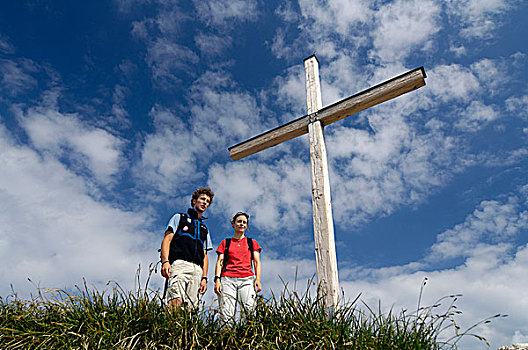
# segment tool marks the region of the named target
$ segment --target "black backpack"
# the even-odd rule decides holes
[[[182,227],[186,224],[187,220],[187,215],[184,213],[176,213],[180,215],[180,219],[178,225],[176,229],[173,233],[175,234],[182,229]],[[161,248],[159,248],[158,251],[160,254],[160,260],[158,263],[162,262],[161,261]]]
[[[227,238],[226,241],[224,252],[224,259],[223,264],[222,271],[224,271],[227,265],[227,262],[229,258],[229,247],[231,243],[232,238]],[[248,237],[246,237],[250,253],[251,261],[253,261],[253,251],[254,253],[253,239]]]

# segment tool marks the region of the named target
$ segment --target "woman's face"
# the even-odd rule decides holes
[[[239,233],[244,233],[247,228],[248,223],[247,219],[245,215],[237,215],[239,216],[235,217],[234,222],[232,222],[232,225],[235,231]]]

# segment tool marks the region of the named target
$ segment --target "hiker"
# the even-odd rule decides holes
[[[216,251],[218,255],[215,270],[215,280],[214,292],[219,295],[220,313],[220,318],[224,324],[234,321],[237,303],[241,303],[241,312],[249,312],[254,308],[256,299],[256,294],[262,290],[261,280],[261,266],[260,253],[262,249],[256,240],[245,236],[245,233],[248,227],[249,215],[243,212],[237,212],[232,218],[231,223],[234,229],[234,234],[232,238],[224,239],[220,244]],[[253,273],[252,266],[255,268]]]
[[[191,198],[191,206],[186,213],[177,213],[169,220],[161,246],[161,275],[166,278],[166,290],[169,309],[178,309],[183,303],[195,311],[198,307],[198,294],[204,294],[207,289],[207,280],[208,262],[207,251],[213,249],[207,226],[202,222],[206,219],[203,214],[213,201],[214,194],[209,187],[203,187],[194,191]]]

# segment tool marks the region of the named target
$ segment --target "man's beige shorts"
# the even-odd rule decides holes
[[[193,263],[182,260],[175,260],[171,265],[171,275],[169,279],[169,285],[167,291],[167,301],[180,297],[187,306],[196,309],[198,306],[198,296],[202,274],[204,273],[200,266]]]

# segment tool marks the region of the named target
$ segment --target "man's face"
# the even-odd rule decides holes
[[[205,212],[206,208],[207,209],[210,204],[210,198],[209,196],[205,194],[201,194],[195,201],[195,205],[194,206],[195,210],[201,213]]]

